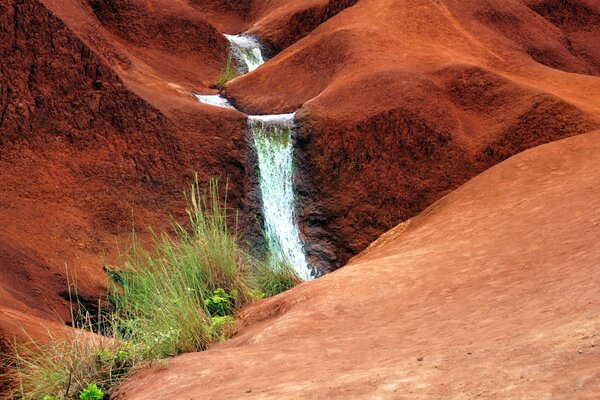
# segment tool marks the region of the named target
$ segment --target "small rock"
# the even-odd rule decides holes
[[[423,357],[419,357],[418,359],[417,357],[417,361],[421,362],[421,360],[422,362],[424,358]]]

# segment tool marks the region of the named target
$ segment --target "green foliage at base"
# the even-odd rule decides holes
[[[88,384],[88,386],[81,392],[79,396],[80,400],[102,400],[104,397],[104,392],[98,388],[96,384]]]
[[[294,287],[302,281],[291,266],[287,263],[275,261],[271,263],[260,263],[256,265],[256,270],[254,278],[254,286],[262,293],[264,297],[271,297],[288,290]]]
[[[98,393],[92,389],[92,385],[102,392],[113,387],[124,379],[127,373],[142,361],[129,351],[131,344],[117,338],[107,338],[81,330],[71,331],[67,337],[51,337],[48,342],[40,343],[31,339],[25,344],[15,344],[11,367],[8,371],[8,377],[19,385],[1,399],[48,400],[79,399],[85,393]],[[88,324],[85,329],[92,329]],[[84,397],[89,400],[95,397]]]
[[[232,53],[230,52],[227,59],[226,63],[221,72],[218,78],[216,85],[218,89],[222,89],[226,83],[233,79],[237,77],[238,75],[237,69],[234,61]]]
[[[221,200],[217,180],[210,180],[207,190],[201,191],[197,180],[186,197],[188,220],[186,225],[174,222],[171,233],[154,234],[153,244],[148,249],[142,246],[135,235],[122,253],[119,268],[107,272],[109,283],[107,298],[109,305],[93,322],[84,323],[81,330],[74,330],[69,338],[52,338],[48,344],[40,344],[34,340],[16,348],[8,373],[11,380],[18,383],[18,387],[7,396],[0,398],[32,400],[99,400],[146,360],[158,360],[188,352],[205,350],[213,343],[228,339],[235,331],[235,313],[245,304],[261,297],[274,295],[292,287],[300,281],[291,268],[282,265],[271,270],[269,263],[256,261],[240,246],[235,233],[228,228],[236,225],[236,216],[229,216],[226,199]],[[83,321],[92,321],[89,314]]]

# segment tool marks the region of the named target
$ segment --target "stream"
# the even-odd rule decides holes
[[[300,237],[297,216],[295,209],[293,176],[294,172],[292,134],[295,114],[260,115],[248,115],[248,127],[253,140],[258,160],[259,172],[259,184],[262,200],[265,234],[271,263],[275,268],[278,263],[289,263],[302,280],[310,280],[314,278],[306,258],[304,246]],[[225,35],[229,42],[240,73],[251,72],[264,63],[260,42],[255,38],[244,35]],[[196,94],[197,101],[219,107],[235,109],[228,100],[220,95],[204,95]]]

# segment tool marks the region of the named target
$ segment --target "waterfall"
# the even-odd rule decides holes
[[[276,115],[248,116],[248,125],[255,145],[259,167],[259,183],[263,205],[264,227],[270,260],[274,267],[279,263],[288,263],[304,281],[313,279],[304,251],[303,244],[300,237],[295,210],[293,175],[293,149],[291,135],[295,114],[280,114]],[[232,53],[244,73],[252,71],[264,62],[258,40],[246,35],[225,35],[230,42]],[[214,106],[235,109],[228,100],[220,95],[196,95],[197,100]]]
[[[204,95],[196,94],[194,95],[199,102],[218,107],[233,109],[236,109],[229,102],[227,99],[218,94],[216,95]]]
[[[249,116],[249,125],[257,153],[259,168],[259,184],[263,202],[263,211],[266,237],[273,263],[286,262],[291,265],[299,276],[306,281],[312,279],[311,272],[306,259],[299,232],[295,211],[293,176],[293,149],[291,137],[292,128],[294,121],[294,114],[282,114],[280,115]]]
[[[230,41],[231,51],[237,62],[238,66],[241,70],[240,72],[245,73],[250,72],[254,70],[264,63],[264,60],[262,55],[260,42],[256,39],[250,36],[244,35],[224,35]]]

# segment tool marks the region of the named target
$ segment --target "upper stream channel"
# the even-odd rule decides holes
[[[303,244],[300,238],[297,216],[295,209],[293,176],[294,172],[292,134],[295,114],[248,115],[248,128],[252,136],[257,156],[259,169],[259,184],[262,200],[265,233],[269,252],[270,261],[275,267],[277,263],[287,262],[292,266],[300,278],[308,281],[314,278],[307,261]],[[224,35],[230,41],[231,51],[241,74],[251,72],[264,63],[260,42],[251,36],[241,35]],[[228,100],[220,95],[202,95],[196,94],[196,98],[203,103],[219,107],[235,109]]]

